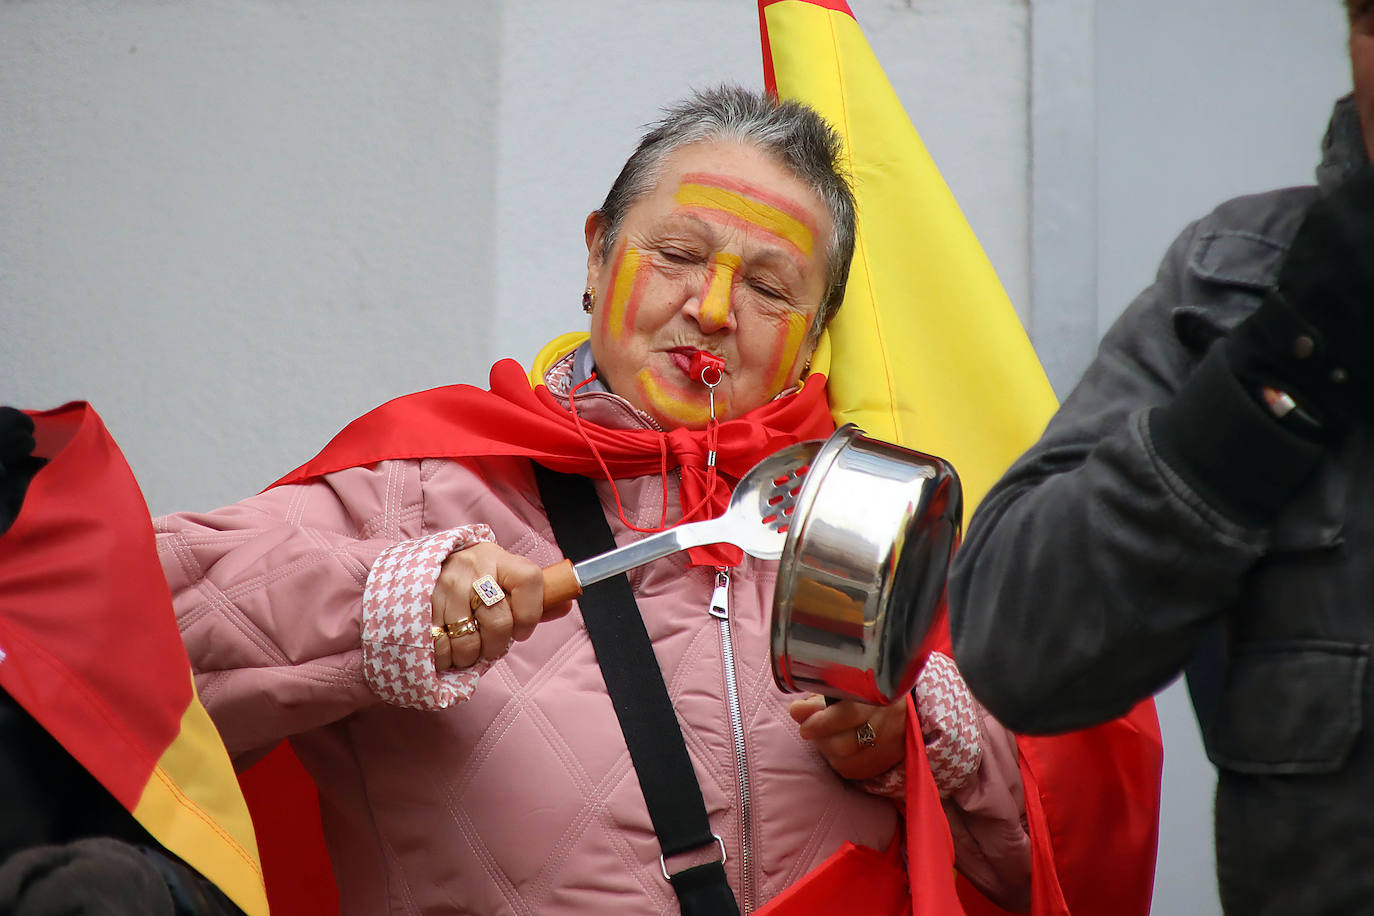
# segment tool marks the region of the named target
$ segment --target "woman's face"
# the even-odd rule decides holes
[[[683,147],[666,158],[656,187],[628,210],[610,257],[600,257],[604,226],[596,213],[587,218],[588,284],[597,291],[590,334],[600,380],[665,427],[705,427],[709,417],[707,387],[688,373],[692,357],[699,349],[724,360],[723,378],[715,391],[716,417],[723,421],[749,412],[795,384],[810,353],[808,342],[824,293],[831,220],[819,197],[769,156],[751,146],[730,142],[703,142]]]

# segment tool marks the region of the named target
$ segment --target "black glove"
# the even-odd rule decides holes
[[[32,455],[35,446],[33,421],[21,411],[8,407],[0,407],[0,534],[4,533],[12,524],[17,515],[30,479],[46,462]]]
[[[1374,420],[1374,166],[1366,166],[1330,194],[1314,203],[1306,214],[1279,273],[1277,285],[1255,313],[1235,328],[1225,343],[1230,370],[1254,393],[1267,386],[1288,394],[1322,426],[1338,432],[1350,419]]]

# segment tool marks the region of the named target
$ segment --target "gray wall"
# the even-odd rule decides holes
[[[451,382],[453,365],[486,362],[492,312],[475,306],[493,299],[491,226],[496,213],[494,132],[498,109],[499,7],[475,3],[203,2],[131,2],[0,3],[0,287],[0,399],[29,406],[51,406],[71,398],[91,399],[121,443],[154,509],[209,508],[262,488],[386,394]]]
[[[154,511],[211,507],[251,493],[309,456],[349,419],[393,394],[456,381],[481,382],[494,357],[526,360],[553,333],[577,327],[585,256],[581,229],[644,122],[687,89],[726,80],[760,83],[756,12],[750,0],[658,0],[627,17],[624,4],[534,0],[268,0],[0,2],[0,366],[0,402],[43,408],[75,397],[93,401],[125,450]],[[1329,102],[1348,85],[1338,1],[1275,0],[852,0],[853,8],[1023,317],[1060,394],[1074,382],[1106,325],[1148,279],[1169,240],[1184,224],[1230,194],[1308,180]],[[1175,687],[1159,701],[1168,749],[1156,913],[1217,913],[1210,849],[1210,777],[1187,705]]]

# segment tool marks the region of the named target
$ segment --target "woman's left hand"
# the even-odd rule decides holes
[[[888,706],[874,706],[851,701],[842,701],[827,707],[823,696],[814,695],[794,701],[789,707],[789,714],[800,726],[800,736],[812,743],[837,773],[846,779],[860,780],[882,775],[905,758],[907,705],[905,700]],[[865,724],[871,729],[871,744],[865,744],[862,739],[869,737]]]

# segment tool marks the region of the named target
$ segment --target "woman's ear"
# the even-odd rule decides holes
[[[595,285],[590,282],[594,274],[602,267],[602,247],[604,240],[606,226],[604,217],[600,211],[592,211],[586,218],[584,225],[584,231],[588,252],[588,258],[587,262],[589,285]]]

